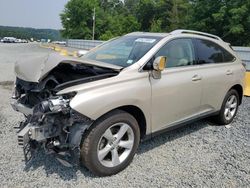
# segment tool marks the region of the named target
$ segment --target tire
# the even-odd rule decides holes
[[[218,115],[214,117],[215,124],[216,123],[220,125],[226,125],[231,123],[236,115],[238,110],[239,104],[239,96],[238,92],[234,89],[231,89],[226,95],[223,102],[221,109]],[[230,104],[229,100],[234,100],[231,103],[231,107]],[[230,108],[233,107],[234,107],[235,105],[235,108]]]
[[[139,144],[140,138],[140,132],[137,120],[130,114],[120,110],[116,110],[105,115],[95,122],[88,131],[84,137],[82,141],[81,148],[81,163],[85,165],[88,169],[96,175],[101,176],[110,176],[116,174],[121,171],[125,169],[132,161]],[[121,133],[126,132],[123,134]]]

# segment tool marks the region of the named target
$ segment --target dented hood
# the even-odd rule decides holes
[[[32,57],[29,57],[18,60],[15,65],[15,73],[17,77],[25,81],[30,82],[38,82],[42,79],[54,68],[61,63],[82,63],[88,65],[92,65],[107,68],[109,68],[117,71],[122,69],[122,67],[97,61],[93,61],[91,60],[78,58],[70,57],[66,57],[54,52],[52,53],[47,54],[49,53],[40,54],[42,53],[37,54],[33,54]]]

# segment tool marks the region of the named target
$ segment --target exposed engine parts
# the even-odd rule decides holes
[[[14,110],[21,112],[25,115],[25,121],[20,123],[18,130],[18,144],[23,147],[25,159],[25,161],[29,161],[31,158],[34,150],[41,146],[43,146],[48,152],[56,154],[59,156],[63,154],[79,160],[80,155],[80,151],[79,147],[83,134],[94,121],[70,108],[70,101],[77,93],[68,93],[67,95],[59,96],[56,93],[66,87],[74,86],[74,85],[93,81],[117,75],[118,73],[110,69],[98,67],[92,67],[81,64],[61,63],[49,72],[47,76],[38,83],[34,82],[28,82],[21,79],[17,78],[12,98],[11,104]],[[60,163],[63,161],[60,156]]]
[[[69,103],[69,99],[64,99],[63,97],[60,97],[44,101],[37,105],[33,109],[33,114],[31,114],[26,117],[26,121],[21,123],[18,132],[18,144],[24,148],[25,161],[29,161],[31,157],[29,157],[31,150],[40,145],[49,150],[60,151],[69,151],[71,155],[75,154],[74,158],[79,158],[79,147],[82,135],[87,128],[92,124],[92,120],[75,111],[70,108]]]

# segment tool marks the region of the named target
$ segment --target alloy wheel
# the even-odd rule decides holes
[[[224,115],[226,120],[228,120],[228,121],[232,119],[236,113],[237,109],[238,101],[237,102],[237,97],[235,95],[231,95],[228,99],[226,103],[225,108]]]
[[[124,123],[116,123],[107,129],[101,137],[98,144],[97,151],[98,159],[101,164],[106,167],[115,167],[119,165],[127,159],[132,150],[134,145],[135,139],[134,133],[132,129],[128,124]]]

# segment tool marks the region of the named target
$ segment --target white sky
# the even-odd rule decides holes
[[[9,26],[31,27],[38,28],[42,28],[61,29],[62,27],[59,15],[63,10],[65,5],[69,0],[0,0],[0,25]]]

